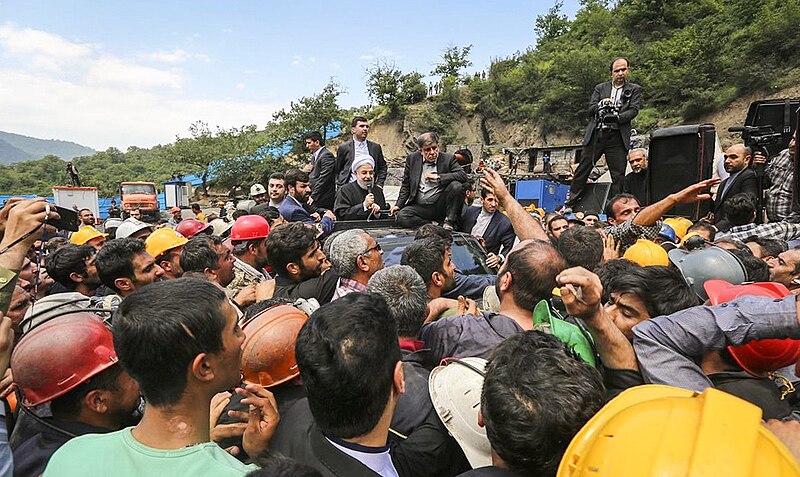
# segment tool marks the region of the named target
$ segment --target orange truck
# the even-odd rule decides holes
[[[130,215],[130,211],[134,209],[139,209],[142,214],[143,219],[147,216],[151,217],[154,221],[158,219],[159,215],[159,205],[155,183],[149,182],[121,182],[119,187],[123,217],[126,218]]]

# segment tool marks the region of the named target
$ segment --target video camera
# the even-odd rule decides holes
[[[768,125],[758,126],[736,126],[728,128],[728,131],[732,133],[740,133],[745,144],[748,147],[754,152],[760,151],[768,158],[780,151],[769,151],[770,147],[780,143],[783,134],[779,132],[775,132],[772,126]]]
[[[596,115],[596,123],[598,129],[603,130],[618,129],[620,108],[614,104],[606,104],[598,108]]]

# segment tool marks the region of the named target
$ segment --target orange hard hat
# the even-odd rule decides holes
[[[243,376],[246,382],[259,384],[265,387],[275,386],[291,380],[299,375],[299,370],[295,357],[295,343],[299,332],[308,317],[305,313],[290,305],[276,305],[256,315],[243,326],[245,338],[241,363]]]
[[[786,339],[766,339],[753,341],[741,346],[729,346],[728,350],[736,362],[747,372],[758,377],[765,377],[769,372],[777,370],[795,363],[800,359],[800,340]],[[723,280],[707,280],[704,285],[713,306],[746,295],[760,296],[774,298],[781,298],[792,294],[783,284],[772,282],[765,282],[740,285],[733,285]]]
[[[266,219],[259,215],[246,215],[238,218],[231,228],[230,237],[232,242],[241,241],[254,240],[266,238],[269,234],[270,228]]]

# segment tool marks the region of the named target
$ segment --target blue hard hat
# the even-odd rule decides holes
[[[660,236],[671,242],[676,243],[676,234],[674,230],[670,225],[666,224],[662,224],[661,228],[658,234]]]

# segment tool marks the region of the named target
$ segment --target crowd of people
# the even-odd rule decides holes
[[[442,152],[437,134],[423,133],[406,161],[398,200],[388,205],[383,189],[388,170],[380,145],[368,140],[369,121],[357,116],[351,123],[352,137],[332,153],[317,132],[306,137],[310,160],[304,168],[274,173],[250,188],[251,206],[213,216],[196,207],[192,219],[175,210],[159,224],[111,217],[99,229],[91,212],[79,211],[80,228],[70,234],[47,225],[59,215],[44,199],[9,199],[0,210],[0,476],[198,475],[299,476],[372,476],[800,475],[800,401],[795,391],[800,350],[800,249],[790,246],[800,235],[791,200],[792,173],[767,196],[768,221],[757,220],[756,197],[735,183],[747,178],[754,154],[742,143],[726,150],[727,182],[705,179],[644,207],[637,176],[622,181],[616,156],[611,163],[621,187],[600,212],[531,211],[515,200],[501,176],[490,168],[471,180],[460,157]],[[369,228],[337,227],[337,222],[389,217],[396,226],[414,229],[413,239],[389,251]],[[463,273],[453,255],[460,237],[473,237],[480,243],[486,274]],[[695,221],[667,215],[677,205],[709,201],[717,185],[715,216]],[[595,93],[638,101],[639,90],[625,87],[626,60],[611,64],[615,80]],[[633,148],[626,154],[635,175],[647,168],[647,150]],[[619,149],[618,138],[605,137],[604,147]],[[794,139],[780,157],[794,157]]]

